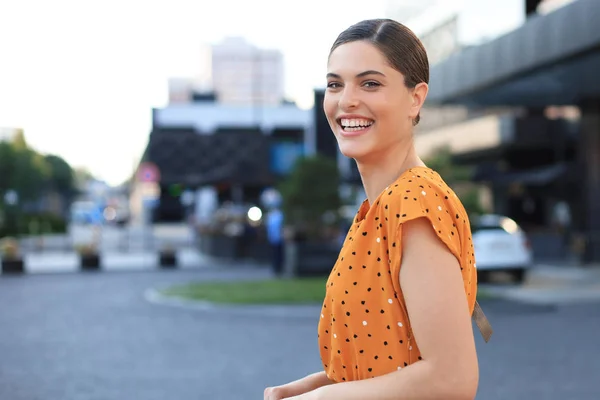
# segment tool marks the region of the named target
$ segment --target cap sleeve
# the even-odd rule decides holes
[[[425,218],[431,225],[438,238],[443,242],[448,249],[456,258],[461,265],[461,269],[465,268],[462,250],[462,237],[468,235],[469,229],[465,211],[460,201],[454,192],[440,180],[439,182],[429,177],[422,177],[413,176],[402,181],[399,186],[401,190],[389,211],[389,219],[397,222],[389,228],[396,230],[390,233],[395,239],[390,245],[391,273],[398,276],[402,258],[402,227],[406,222],[420,218]]]

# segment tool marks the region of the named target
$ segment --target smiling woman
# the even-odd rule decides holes
[[[428,93],[429,67],[426,51],[417,37],[404,25],[389,19],[364,20],[342,32],[333,45],[328,60],[327,86],[323,107],[341,152],[356,161],[367,197],[359,209],[328,280],[318,328],[319,348],[324,370],[292,383],[265,389],[265,399],[473,399],[478,386],[478,363],[470,317],[476,312],[477,280],[471,231],[467,214],[460,200],[439,174],[426,166],[416,153],[413,141],[413,128],[419,122],[421,109]]]
[[[344,155],[358,160],[367,157],[377,157],[388,150],[390,146],[407,149],[412,137],[411,127],[419,122],[420,117],[419,113],[428,91],[427,83],[429,76],[426,52],[417,46],[418,40],[409,30],[399,30],[383,29],[378,33],[379,37],[377,41],[360,39],[366,32],[361,32],[362,27],[356,26],[357,31],[345,36],[341,35],[334,45],[329,61],[324,109],[341,151]],[[417,39],[412,46],[408,44],[411,38]],[[403,56],[413,53],[410,57]]]

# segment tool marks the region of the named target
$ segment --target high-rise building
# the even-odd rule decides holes
[[[193,80],[188,78],[171,78],[168,82],[169,100],[169,104],[187,103],[192,100],[192,96],[194,89]]]
[[[195,102],[200,97],[204,98],[207,94],[216,97],[217,102],[224,105],[265,106],[273,106],[281,104],[284,99],[284,73],[283,56],[281,52],[277,50],[263,49],[256,47],[242,38],[234,37],[213,45],[204,45],[200,47],[198,61],[194,66],[195,73],[188,77],[175,77],[168,80],[169,104],[178,104]]]
[[[281,52],[276,50],[261,49],[249,43],[242,38],[229,38],[218,44],[212,46],[211,76],[213,89],[219,103],[228,104],[259,105],[278,105],[284,100],[284,75],[283,56]]]

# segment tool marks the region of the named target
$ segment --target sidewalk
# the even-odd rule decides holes
[[[503,298],[534,304],[543,305],[571,304],[583,302],[591,302],[600,301],[600,265],[592,265],[584,267],[565,265],[551,265],[539,264],[528,272],[526,281],[521,286],[486,284],[481,284],[480,287],[493,295]]]
[[[39,253],[29,253],[24,256],[26,274],[65,272],[76,272],[80,270],[78,254],[72,251],[47,251]],[[101,253],[101,270],[112,271],[154,270],[159,268],[158,256],[158,252],[142,251],[123,252],[113,251],[105,251]],[[205,268],[214,265],[213,261],[196,250],[192,249],[182,249],[177,251],[177,255],[178,261],[177,268]]]
[[[98,247],[101,257],[100,266],[101,270],[109,271],[128,270],[151,270],[160,268],[159,263],[159,250],[167,246],[177,249],[177,268],[204,268],[215,265],[215,261],[204,255],[198,250],[192,229],[188,225],[182,224],[158,224],[150,226],[129,226],[121,227],[108,225],[98,228],[99,237],[94,235],[95,228],[90,225],[74,225],[69,226],[67,233],[41,235],[19,238],[21,249],[25,263],[25,270],[27,274],[34,273],[75,272],[80,270],[79,257],[75,250],[76,245],[91,243],[94,239],[98,239]]]

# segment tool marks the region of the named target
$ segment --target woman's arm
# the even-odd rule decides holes
[[[400,280],[414,336],[418,344],[423,360],[389,374],[370,379],[341,383],[321,388],[299,399],[353,400],[384,399],[404,400],[415,399],[424,400],[428,399],[463,400],[475,398],[478,385],[478,364],[472,326],[460,268],[458,261],[436,235],[430,223],[424,217],[404,223],[402,231],[403,254],[400,272]]]
[[[272,387],[265,389],[264,396],[264,400],[280,400],[303,394],[333,383],[327,376],[325,371],[314,373],[305,377],[281,386]]]

